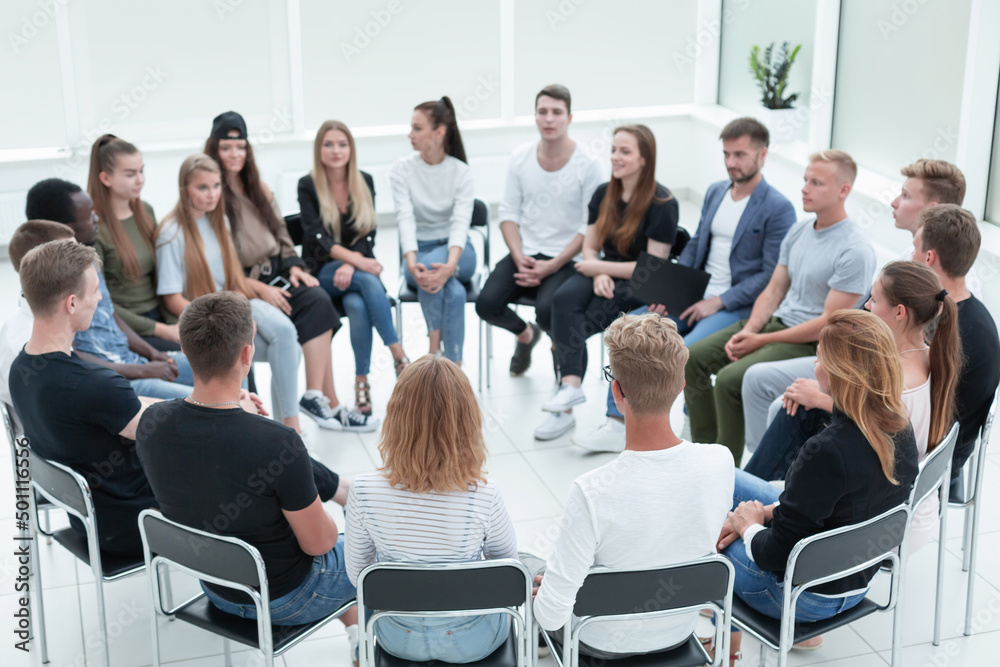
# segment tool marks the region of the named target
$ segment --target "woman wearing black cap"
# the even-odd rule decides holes
[[[204,151],[222,167],[225,208],[239,259],[251,287],[261,299],[277,308],[290,318],[295,326],[305,359],[306,390],[298,406],[321,427],[336,430],[370,430],[367,417],[352,410],[330,408],[338,403],[333,380],[331,342],[334,331],[340,327],[339,317],[328,295],[305,269],[304,263],[297,254],[273,194],[260,178],[248,139],[245,121],[240,114],[230,111],[215,117]]]

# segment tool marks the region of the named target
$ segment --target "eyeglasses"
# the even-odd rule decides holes
[[[606,380],[611,383],[617,380],[612,374],[610,364],[603,367],[604,376]],[[618,381],[620,391],[623,398],[625,397],[624,391],[620,381]]]

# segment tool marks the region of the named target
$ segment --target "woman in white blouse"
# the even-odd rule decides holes
[[[428,355],[413,362],[401,373],[388,405],[379,448],[384,463],[378,471],[357,476],[351,486],[346,509],[345,558],[347,575],[355,586],[362,569],[376,561],[423,563],[460,562],[517,557],[516,536],[497,484],[487,479],[483,467],[487,454],[483,436],[481,411],[465,374],[451,361]],[[456,618],[414,617],[386,617],[376,622],[377,641],[384,650],[402,659],[413,661],[439,660],[450,663],[474,662],[491,654],[507,639],[510,622],[504,613]]]
[[[400,160],[393,166],[390,175],[401,247],[405,258],[404,275],[410,287],[416,289],[430,336],[429,354],[436,354],[443,349],[443,356],[461,365],[464,334],[465,286],[475,273],[476,257],[468,236],[474,202],[474,187],[452,103],[447,96],[437,101],[425,102],[414,108],[409,136],[416,153]]]

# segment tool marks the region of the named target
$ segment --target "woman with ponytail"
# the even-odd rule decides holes
[[[961,352],[956,303],[943,289],[937,275],[928,267],[912,262],[895,261],[885,266],[875,281],[867,308],[886,323],[893,335],[902,367],[904,387],[902,398],[914,429],[919,455],[921,459],[942,440],[955,420],[955,390],[961,362]],[[769,481],[783,479],[788,468],[807,439],[819,431],[830,421],[833,404],[831,397],[821,392],[815,380],[801,379],[796,381],[785,400],[785,410],[779,411],[744,470]],[[937,515],[937,500],[935,496],[926,500],[915,512],[911,549],[915,551],[925,544],[934,531]]]
[[[833,411],[831,422],[823,431],[809,439],[789,469],[783,492],[769,482],[737,468],[733,508],[721,531],[718,549],[735,563],[734,593],[753,609],[772,618],[780,618],[784,570],[791,550],[803,539],[824,531],[863,522],[907,501],[918,470],[917,445],[903,398],[904,372],[893,333],[882,319],[864,310],[840,310],[833,313],[820,333],[816,364],[816,376],[820,390],[829,395]],[[880,565],[876,565],[841,579],[816,586],[798,597],[794,620],[807,623],[827,619],[860,603]],[[730,647],[738,655],[741,636],[734,630]],[[806,641],[801,648],[819,648],[821,637]]]
[[[340,326],[339,316],[326,292],[319,287],[319,281],[306,270],[304,262],[298,255],[272,192],[260,178],[244,120],[240,114],[230,111],[215,117],[205,151],[223,170],[223,200],[237,254],[248,284],[260,299],[274,306],[290,318],[296,329],[304,358],[306,389],[298,407],[322,428],[343,431],[343,418],[330,406],[338,404],[333,379],[331,341],[333,334]]]
[[[108,288],[117,315],[158,351],[180,350],[176,318],[165,309],[156,291],[156,269],[153,242],[156,220],[152,207],[140,199],[144,179],[142,155],[134,145],[111,134],[105,134],[96,140],[91,150],[88,190],[99,220],[99,233],[94,246],[101,260]]]
[[[383,267],[375,258],[376,214],[374,204],[375,191],[372,176],[358,169],[354,138],[348,127],[340,121],[327,120],[318,129],[314,143],[312,172],[299,179],[298,191],[303,233],[302,251],[306,264],[330,296],[340,298],[349,321],[352,347],[355,359],[355,408],[361,414],[371,414],[372,406],[368,375],[370,367],[374,327],[393,356],[396,377],[409,363],[393,324],[388,298],[380,277]]]
[[[535,439],[549,440],[561,436],[576,424],[571,408],[586,401],[581,386],[587,363],[586,338],[604,330],[623,312],[628,312],[642,305],[633,299],[630,282],[640,251],[666,260],[676,237],[679,217],[679,205],[668,189],[656,181],[656,142],[652,131],[645,125],[625,125],[614,130],[611,156],[612,177],[609,183],[598,186],[590,201],[588,223],[582,249],[583,260],[575,264],[577,274],[567,279],[556,291],[552,307],[552,333],[562,383],[554,398],[541,407],[547,416],[534,432]]]
[[[413,111],[409,136],[412,146],[418,153],[401,159],[393,166],[390,175],[401,247],[405,259],[404,276],[410,286],[418,291],[418,296],[430,336],[429,354],[441,352],[450,360],[461,364],[465,330],[464,317],[467,284],[475,272],[476,256],[468,237],[474,203],[474,185],[451,100],[447,97],[417,105]]]
[[[191,300],[205,294],[221,290],[237,291],[250,299],[257,331],[255,337],[255,360],[267,360],[271,367],[273,412],[277,418],[300,433],[297,385],[300,349],[294,324],[280,309],[262,300],[244,276],[224,212],[221,170],[215,160],[204,154],[194,154],[183,161],[179,176],[179,201],[158,229],[155,241],[158,270],[158,291],[169,311],[178,317]],[[334,409],[346,422],[344,428],[372,431],[378,424],[334,403]]]

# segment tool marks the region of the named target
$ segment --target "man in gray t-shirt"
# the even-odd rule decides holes
[[[795,225],[783,240],[777,265],[767,286],[755,302],[750,317],[691,346],[686,370],[685,398],[691,425],[691,440],[695,442],[718,442],[730,448],[738,466],[745,446],[741,389],[743,376],[752,364],[815,354],[818,337],[830,314],[837,310],[852,307],[870,284],[876,268],[874,248],[859,228],[847,216],[844,205],[856,175],[856,164],[844,151],[828,150],[812,155],[805,174],[802,198],[804,211],[816,215]],[[714,389],[710,380],[713,373],[716,377]]]

